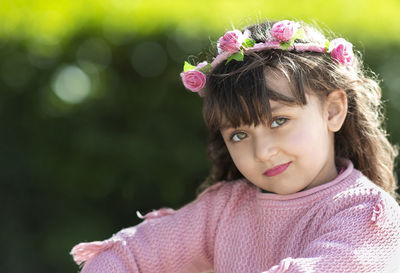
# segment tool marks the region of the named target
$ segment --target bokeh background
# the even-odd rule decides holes
[[[392,142],[400,143],[400,127],[398,120],[400,109],[400,2],[396,0],[389,1],[359,0],[302,1],[208,0],[197,1],[139,0],[48,0],[0,0],[0,179],[1,183],[0,198],[0,272],[77,272],[78,268],[69,255],[70,249],[79,242],[106,239],[122,228],[138,224],[137,211],[144,213],[162,207],[178,208],[194,198],[197,187],[207,175],[210,165],[206,153],[207,134],[201,119],[201,98],[183,89],[179,76],[184,60],[196,62],[225,31],[266,19],[298,19],[316,23],[352,41],[364,56],[366,65],[377,73],[382,81],[387,117],[387,127]]]

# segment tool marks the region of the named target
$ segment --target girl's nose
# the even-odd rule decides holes
[[[270,160],[271,158],[272,157],[278,153],[278,148],[276,144],[276,142],[272,137],[268,137],[264,136],[265,137],[259,137],[255,140],[254,145],[254,156],[256,161],[263,162]]]

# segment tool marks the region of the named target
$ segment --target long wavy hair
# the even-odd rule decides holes
[[[217,182],[223,180],[229,182],[243,177],[234,164],[221,135],[220,128],[227,123],[234,127],[241,125],[257,125],[271,118],[269,100],[282,100],[288,103],[303,105],[307,103],[305,93],[311,92],[318,96],[322,101],[334,90],[342,89],[346,92],[348,103],[348,112],[342,128],[335,135],[334,142],[335,156],[347,158],[353,162],[354,166],[372,181],[395,197],[396,181],[393,171],[394,167],[394,161],[398,153],[397,147],[393,146],[387,139],[387,134],[383,127],[384,116],[382,110],[381,91],[378,80],[374,73],[364,68],[361,60],[360,53],[356,52],[355,60],[352,66],[348,67],[338,64],[331,59],[328,53],[300,52],[281,50],[265,50],[263,51],[246,53],[243,61],[231,61],[227,64],[223,62],[216,66],[207,77],[207,81],[203,105],[203,115],[205,123],[210,132],[208,148],[208,153],[213,165],[208,177],[199,188],[200,191]],[[289,100],[278,93],[271,91],[265,73],[270,70],[276,71],[286,76],[290,83],[293,99]],[[251,32],[251,38],[258,42],[265,42],[268,37],[267,33],[274,23],[269,21],[247,27]],[[320,31],[310,25],[300,22],[305,31],[304,38],[295,42],[316,43],[322,43],[327,39]]]

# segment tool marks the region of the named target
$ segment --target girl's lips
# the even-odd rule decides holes
[[[278,165],[272,168],[265,171],[264,174],[265,175],[270,177],[271,176],[275,176],[285,171],[289,166],[292,162],[291,161],[289,162],[284,164]]]

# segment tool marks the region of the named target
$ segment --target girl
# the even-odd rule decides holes
[[[218,52],[211,63],[203,62],[194,67],[187,62],[181,75],[185,87],[203,97],[203,116],[210,133],[209,154],[213,164],[210,176],[205,182],[206,189],[191,203],[178,210],[163,209],[144,215],[145,221],[137,226],[124,229],[106,241],[78,244],[71,252],[77,264],[84,264],[82,272],[271,272],[398,272],[400,253],[400,209],[394,198],[396,185],[392,170],[396,151],[386,138],[381,126],[380,99],[381,91],[374,78],[364,72],[360,58],[353,51],[352,44],[341,38],[329,41],[317,30],[303,23],[284,20],[279,22],[266,22],[248,27],[243,31],[235,30],[227,32],[218,42]]]

